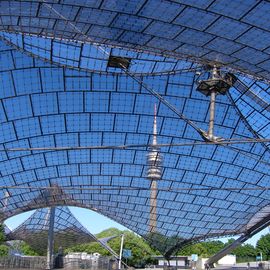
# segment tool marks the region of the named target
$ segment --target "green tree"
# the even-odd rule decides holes
[[[177,254],[180,255],[185,255],[187,256],[193,254],[197,254],[202,257],[209,257],[215,254],[223,248],[224,248],[224,244],[220,241],[209,241],[205,242],[202,242],[195,244],[187,246],[180,250]]]
[[[21,241],[19,245],[19,249],[24,255],[33,256],[39,256],[44,254],[40,254],[34,250],[31,246],[23,241]]]
[[[0,247],[0,257],[7,256],[9,252],[9,250],[8,246],[7,246],[3,244],[1,244]]]
[[[258,253],[262,252],[263,258],[264,260],[268,260],[270,257],[270,234],[268,234],[261,236],[261,237],[257,242],[256,246],[257,252]]]
[[[207,251],[208,258],[209,257],[215,255],[215,254],[224,248],[224,243],[221,241],[207,241],[202,243],[205,248]]]
[[[101,232],[97,234],[96,233],[96,237],[100,239],[101,238],[103,238],[113,236],[120,236],[123,232],[120,230],[116,228],[109,228],[105,230],[104,230]]]
[[[98,243],[94,242],[95,243],[89,243],[77,245],[76,246],[65,249],[64,253],[75,252],[87,252],[89,254],[95,253],[96,252],[104,256],[109,256],[110,254],[109,252]]]
[[[250,244],[241,244],[243,245],[239,246],[232,251],[232,254],[234,254],[238,257],[251,257],[255,258],[257,253],[256,249],[255,248],[255,247]]]
[[[177,240],[178,240],[177,236],[173,237],[168,237],[160,233],[156,232],[151,232],[145,236],[151,246],[155,248],[156,254],[165,254],[169,249],[171,247],[175,246],[176,243],[177,245]]]
[[[208,253],[206,248],[203,243],[199,243],[191,245],[185,247],[177,253],[180,255],[184,255],[188,256],[192,254],[197,254],[199,256],[204,257],[208,257]]]
[[[147,264],[152,263],[153,260],[152,255],[154,255],[154,252],[144,239],[133,233],[129,231],[123,231],[125,238],[124,245],[124,249],[130,249],[132,253],[132,257],[127,260],[127,262],[130,266],[143,267]],[[120,247],[120,239],[115,238],[117,239],[112,239],[109,243],[110,247],[116,252],[119,253]]]
[[[226,243],[224,245],[225,247],[233,243],[235,240],[234,238],[229,238],[231,239],[228,239]]]
[[[2,224],[0,224],[0,244],[4,243],[6,239],[4,229],[4,225]]]
[[[153,259],[152,257],[155,253],[151,248],[144,240],[144,239],[133,233],[129,231],[121,231],[114,228],[110,228],[96,235],[99,238],[103,238],[111,236],[119,236],[124,233],[125,238],[124,245],[124,249],[131,249],[132,257],[127,259],[128,265],[142,267],[146,264],[152,263]],[[82,252],[93,253],[97,252],[101,254],[107,256],[111,254],[98,243],[89,243],[75,246],[71,248],[66,249],[65,252]],[[121,244],[120,236],[109,241],[108,244],[117,254],[119,254],[120,248],[120,242]]]
[[[231,253],[232,254],[236,255],[236,258],[237,262],[247,262],[255,260],[255,259],[257,252],[256,248],[253,246],[249,244],[242,244],[234,249]],[[232,238],[231,238],[229,239],[228,240],[226,244],[225,242],[225,246],[227,246],[231,244],[236,240]]]
[[[6,238],[5,236],[4,225],[2,224],[0,224],[0,256],[7,256],[9,252],[9,247],[5,245]]]

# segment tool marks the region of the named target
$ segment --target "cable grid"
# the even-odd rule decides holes
[[[163,0],[115,1],[47,1],[0,1],[0,168],[0,217],[2,221],[24,211],[53,206],[78,206],[94,210],[122,224],[145,238],[164,254],[170,254],[179,246],[216,236],[243,234],[259,222],[258,213],[265,210],[269,203],[269,118],[269,34],[264,14],[270,7],[269,1],[229,1],[167,1]],[[201,130],[207,130],[209,118],[209,98],[196,91],[197,81],[208,74],[206,64],[218,64],[223,72],[233,71],[237,79],[226,96],[216,96],[215,134],[223,138],[220,142],[205,142],[200,134]],[[161,181],[157,180],[157,227],[154,233],[149,232],[150,192],[151,181],[146,177],[147,167],[147,155],[152,145],[153,133],[154,105],[157,104],[157,145],[163,158]],[[127,61],[129,65],[127,69],[109,66],[110,56]]]

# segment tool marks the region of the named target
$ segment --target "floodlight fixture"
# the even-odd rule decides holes
[[[209,127],[207,132],[202,130],[201,134],[204,140],[212,142],[219,141],[223,140],[222,139],[221,137],[214,136],[214,121],[215,115],[216,95],[218,94],[225,95],[230,88],[234,83],[235,81],[234,77],[229,74],[223,75],[220,73],[220,69],[216,66],[215,65],[212,69],[211,73],[211,77],[205,80],[202,80],[198,81],[198,83],[197,90],[206,96],[210,96],[210,104],[209,115],[210,113],[209,122]]]

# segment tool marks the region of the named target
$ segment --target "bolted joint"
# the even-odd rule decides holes
[[[204,141],[209,142],[218,143],[216,142],[221,142],[225,140],[223,137],[214,136],[212,133],[210,136],[208,132],[201,129],[200,132],[200,134]]]

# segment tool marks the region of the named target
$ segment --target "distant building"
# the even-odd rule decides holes
[[[172,266],[178,268],[183,268],[190,265],[191,257],[189,256],[172,256],[169,262],[162,256],[152,256],[159,261],[158,262],[157,268],[160,267],[168,266]]]
[[[71,252],[69,253],[64,257],[68,259],[85,260],[90,260],[94,263],[97,263],[100,256],[100,254],[98,253],[89,254],[85,252]]]
[[[78,269],[86,269],[107,270],[116,270],[118,265],[116,259],[109,256],[102,256],[98,253],[88,254],[85,252],[71,252],[64,257],[64,268],[67,269],[71,270]]]

